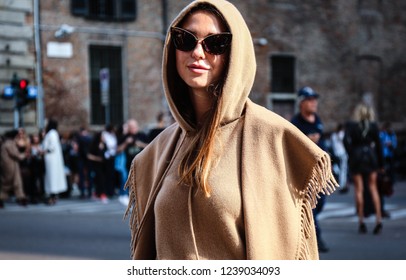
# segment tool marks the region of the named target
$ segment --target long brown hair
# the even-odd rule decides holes
[[[214,145],[216,137],[216,133],[221,124],[220,114],[222,106],[222,91],[228,67],[228,60],[222,76],[222,80],[216,82],[208,87],[208,92],[213,95],[214,100],[212,108],[205,114],[203,123],[199,126],[195,125],[195,129],[192,133],[192,140],[186,151],[178,169],[180,178],[180,184],[185,184],[191,186],[196,186],[203,191],[206,197],[210,197],[210,187],[208,183],[209,172],[214,160]],[[191,9],[189,15],[184,18],[185,19],[196,11],[206,11],[213,14],[218,17],[224,26],[229,30],[228,25],[221,13],[212,5],[205,3],[204,4],[200,4]]]

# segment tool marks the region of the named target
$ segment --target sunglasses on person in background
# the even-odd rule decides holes
[[[232,34],[228,32],[219,33],[210,35],[204,38],[199,40],[194,34],[182,28],[176,27],[171,27],[171,37],[174,44],[175,48],[181,51],[187,52],[193,50],[199,42],[200,42],[205,52],[215,55],[219,55],[224,53],[229,47],[231,43]]]

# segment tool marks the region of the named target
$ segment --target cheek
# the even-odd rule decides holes
[[[213,66],[214,71],[213,75],[214,75],[216,79],[220,77],[223,73],[224,75],[224,71],[226,64],[226,59],[224,55],[220,56],[218,56],[214,58],[211,62],[212,68]]]
[[[182,79],[184,79],[185,65],[185,52],[183,52],[176,50],[176,68],[178,72]]]

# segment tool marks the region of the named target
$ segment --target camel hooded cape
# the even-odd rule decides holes
[[[239,12],[231,3],[221,0],[199,0],[191,3],[178,15],[170,26],[176,26],[185,16],[192,7],[201,2],[208,2],[217,8],[223,15],[233,35],[227,76],[223,90],[223,107],[221,111],[222,125],[243,117],[243,124],[239,132],[241,136],[241,163],[230,163],[230,166],[239,166],[243,209],[246,259],[319,259],[312,210],[316,203],[319,192],[330,194],[334,190],[337,184],[332,176],[329,156],[288,121],[274,113],[252,102],[248,97],[253,85],[256,69],[255,55],[251,36],[244,20]],[[164,131],[133,160],[127,184],[130,190],[130,201],[126,215],[131,215],[130,226],[132,234],[132,259],[156,259],[155,236],[154,203],[164,177],[177,149],[177,144],[187,132],[193,129],[183,116],[178,104],[173,97],[177,94],[171,84],[170,76],[176,69],[174,62],[175,51],[168,33],[165,43],[163,58],[163,80],[166,98],[176,122]],[[208,231],[221,231],[221,228],[209,228]]]

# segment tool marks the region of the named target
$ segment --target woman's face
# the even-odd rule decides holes
[[[220,55],[215,55],[205,52],[200,41],[192,51],[184,51],[176,50],[176,65],[179,75],[192,90],[206,90],[209,85],[218,80],[223,72],[226,62],[226,57],[228,56],[228,52]],[[218,18],[214,15],[210,13],[202,11],[197,11],[186,19],[182,26],[180,27],[189,31],[195,35],[199,40],[204,38],[209,35],[220,33],[225,31],[225,29]]]

